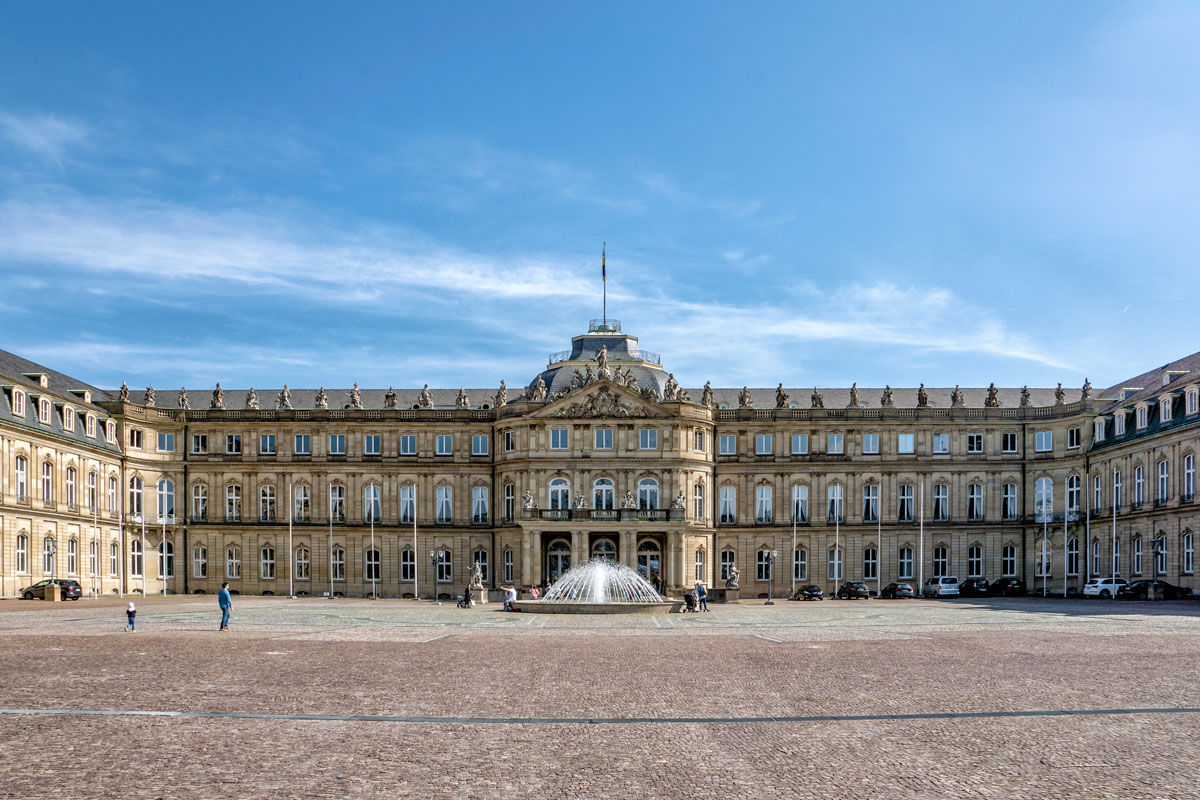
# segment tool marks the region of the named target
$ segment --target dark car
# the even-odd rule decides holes
[[[45,599],[45,593],[50,586],[58,586],[61,599],[78,600],[82,594],[82,590],[78,582],[73,580],[59,580],[45,579],[21,590],[21,596],[25,599]]]
[[[869,599],[871,595],[870,590],[866,583],[860,582],[845,582],[837,589],[837,597],[840,599],[848,599],[865,598]]]
[[[884,587],[880,593],[880,598],[890,598],[894,599],[911,598],[915,597],[915,590],[913,586],[907,583],[893,582]]]
[[[799,587],[796,592],[795,597],[802,600],[823,600],[824,593],[821,587],[811,584],[807,584]]]
[[[1003,578],[990,584],[988,589],[988,593],[993,596],[1024,596],[1026,593],[1026,587],[1023,581],[1017,578]]]
[[[983,578],[970,578],[960,584],[960,596],[969,596],[982,597],[988,595],[990,586],[989,582]]]
[[[1116,597],[1120,599],[1139,599],[1144,600],[1149,598],[1152,592],[1157,588],[1157,595],[1160,600],[1187,598],[1191,592],[1190,588],[1177,586],[1161,580],[1139,580],[1118,587]]]

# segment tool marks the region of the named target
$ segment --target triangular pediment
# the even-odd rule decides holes
[[[574,391],[550,403],[530,416],[542,418],[627,418],[634,419],[667,417],[667,413],[655,403],[643,398],[640,393],[633,391],[606,379],[602,379]]]

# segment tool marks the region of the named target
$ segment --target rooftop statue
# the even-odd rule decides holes
[[[259,399],[257,394],[253,387],[251,387],[246,396],[245,408],[254,410],[259,409]]]
[[[1086,377],[1081,391],[1081,400],[1086,400],[1091,398],[1091,392],[1092,388],[1089,380]]]
[[[1055,391],[1055,405],[1063,405],[1065,401],[1065,393],[1062,388],[1062,384],[1063,383],[1059,382]]]
[[[591,365],[592,364],[587,364],[585,368],[584,383],[586,385],[593,383],[596,379],[596,377]]]
[[[433,409],[433,403],[431,393],[428,384],[426,383],[419,395],[417,406],[420,408],[425,409]]]
[[[493,407],[499,408],[505,405],[508,401],[508,392],[505,381],[502,379],[497,393],[494,398]]]
[[[785,392],[781,383],[778,384],[776,391],[776,408],[786,408],[788,403],[789,395]]]
[[[397,394],[391,386],[385,396],[384,404],[386,409],[397,409],[399,400]]]
[[[823,397],[815,386],[811,398],[811,408],[819,409],[823,409],[824,407]]]
[[[610,379],[611,375],[608,364],[607,346],[602,345],[597,357],[598,367],[598,377],[601,379]]]
[[[456,408],[461,409],[470,409],[470,403],[464,387],[461,386],[456,397]]]
[[[190,409],[190,407],[186,387],[181,387],[178,397],[178,407],[182,409]]]
[[[578,389],[585,385],[584,378],[577,367],[573,372],[573,373],[568,386],[568,391],[570,391]]]
[[[675,399],[679,402],[684,403],[682,402],[691,403],[690,394],[684,389],[681,388],[677,391]]]
[[[529,392],[529,399],[539,402],[545,401],[547,397],[547,386],[540,373],[539,374]]]
[[[638,391],[638,382],[636,377],[633,373],[631,367],[625,371],[625,387],[633,391]]]
[[[119,398],[120,402],[129,402],[129,390],[127,385],[125,381],[123,381],[119,391]]]
[[[1020,396],[1020,407],[1024,408],[1031,406],[1031,395],[1027,386],[1024,386],[1021,391]]]
[[[917,395],[917,407],[921,408],[928,407],[928,396],[923,383],[921,383]]]
[[[154,407],[156,404],[156,394],[152,385],[147,387],[145,398],[145,405],[148,407]]]
[[[219,382],[218,382],[213,392],[210,407],[212,409],[225,410],[224,395]]]
[[[679,386],[673,374],[669,372],[667,381],[664,389],[663,400],[668,401],[675,400],[679,389]]]
[[[641,392],[642,397],[652,402],[658,402],[660,398],[657,390],[651,384],[641,388]]]
[[[856,382],[853,382],[850,391],[850,399],[847,408],[855,408],[859,407],[860,403]]]
[[[964,403],[964,396],[957,384],[951,394],[951,403],[952,407],[963,407]]]
[[[280,392],[277,401],[277,408],[282,409],[292,409],[292,399],[290,389],[286,383]]]
[[[315,400],[315,408],[324,409],[328,409],[328,397],[323,387],[320,387]]]
[[[985,407],[996,408],[1000,406],[1000,402],[998,398],[998,391],[993,381],[989,386],[985,402]]]
[[[349,407],[355,409],[362,409],[363,405],[360,391],[357,382],[355,382],[349,394]]]
[[[702,391],[702,399],[701,404],[708,408],[713,408],[715,405],[714,395],[711,386],[711,381],[706,381]]]
[[[885,385],[885,389],[881,398],[881,407],[895,407],[894,394],[889,385]]]
[[[740,408],[746,409],[753,408],[753,403],[752,398],[747,386],[744,386],[740,392],[738,398]]]

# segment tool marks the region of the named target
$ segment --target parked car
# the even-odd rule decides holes
[[[1108,577],[1110,578],[1098,578],[1089,580],[1085,585],[1082,592],[1085,597],[1099,597],[1107,599],[1116,596],[1120,587],[1127,584],[1126,579]]]
[[[960,585],[959,590],[960,595],[965,596],[975,596],[980,597],[988,595],[990,584],[985,578],[969,578]]]
[[[907,583],[894,582],[889,584],[882,589],[880,594],[881,598],[890,598],[894,599],[907,598],[913,598],[915,595],[915,591],[912,585]]]
[[[870,589],[866,583],[860,582],[845,582],[837,589],[837,597],[840,599],[855,599],[860,598],[869,599],[871,595]]]
[[[1026,593],[1026,586],[1022,580],[1010,577],[1001,579],[991,583],[989,587],[989,593],[993,596],[1024,596]]]
[[[1187,598],[1191,592],[1190,588],[1177,586],[1161,580],[1140,580],[1120,586],[1116,597],[1120,599],[1137,599],[1144,600],[1148,598],[1153,590],[1157,587],[1159,598],[1166,600]]]
[[[923,588],[923,597],[936,597],[959,596],[959,582],[956,576],[943,576],[928,579]]]
[[[78,600],[82,595],[81,585],[75,580],[59,580],[45,579],[25,588],[21,589],[20,594],[23,599],[45,599],[45,592],[52,586],[57,586],[60,593],[60,599]]]
[[[824,596],[823,589],[819,586],[812,584],[806,584],[799,587],[796,592],[796,598],[803,600],[823,600]]]

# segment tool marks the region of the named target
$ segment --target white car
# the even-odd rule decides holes
[[[924,597],[936,597],[959,596],[959,582],[957,577],[949,576],[929,578],[924,585],[922,593]]]
[[[1083,589],[1083,595],[1090,597],[1112,598],[1116,596],[1118,587],[1128,584],[1125,579],[1108,577],[1088,580]]]

